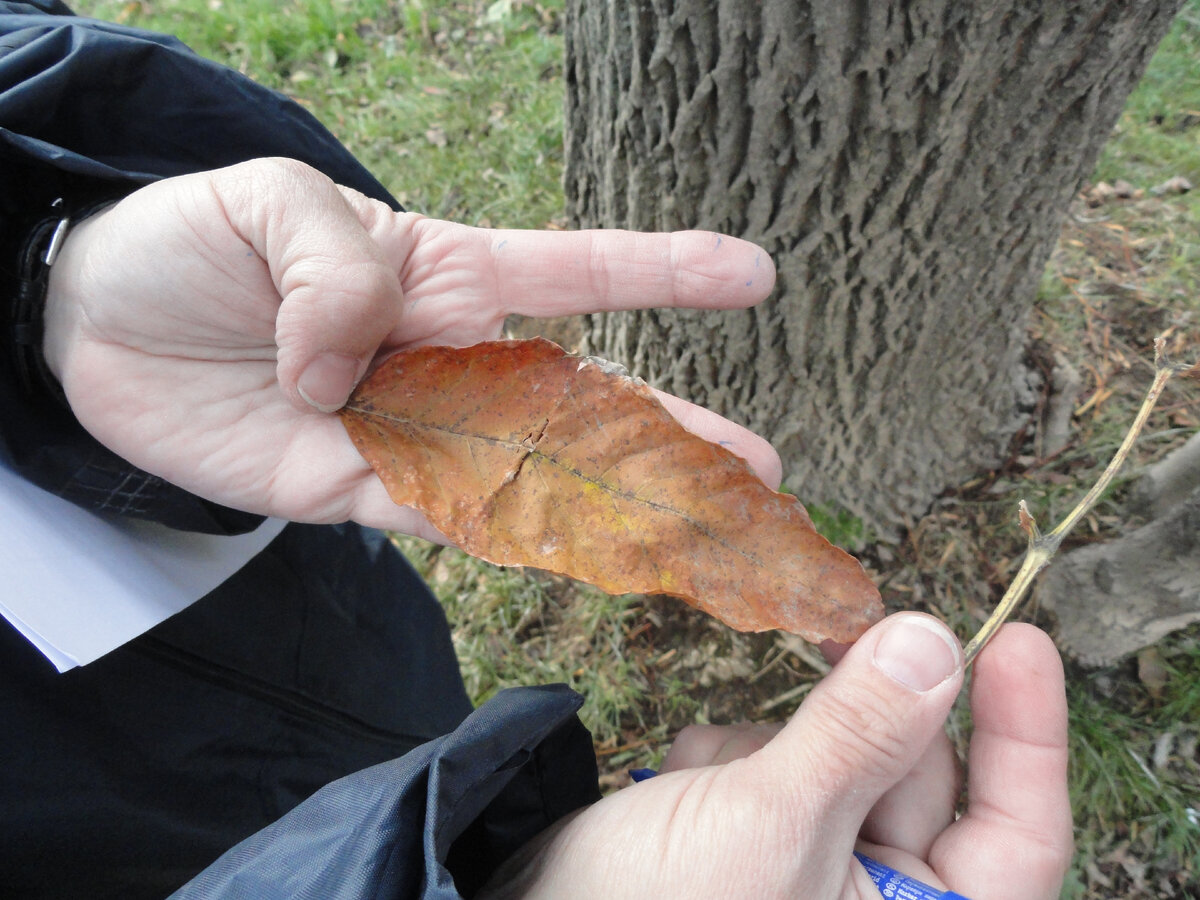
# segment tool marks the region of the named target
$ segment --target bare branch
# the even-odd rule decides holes
[[[1111,484],[1116,474],[1127,458],[1167,382],[1174,374],[1189,377],[1198,367],[1171,363],[1165,352],[1165,341],[1160,338],[1155,341],[1155,377],[1137,414],[1124,439],[1101,476],[1083,498],[1060,523],[1047,533],[1040,533],[1023,500],[1020,505],[1020,524],[1029,536],[1029,546],[1021,567],[990,617],[965,647],[965,659],[968,666],[1017,607],[1038,574],[1053,558],[1064,537],[1090,510]]]

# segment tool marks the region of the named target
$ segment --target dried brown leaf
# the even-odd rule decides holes
[[[527,565],[565,574],[613,593],[661,593],[679,596],[741,631],[781,629],[812,639],[852,640],[883,614],[878,592],[857,561],[819,536],[797,498],[768,489],[741,458],[684,430],[643,383],[617,373],[598,361],[571,356],[547,340],[485,342],[468,348],[424,347],[394,355],[362,384],[341,413],[348,433],[398,503],[419,508],[445,535],[471,554],[502,565]]]

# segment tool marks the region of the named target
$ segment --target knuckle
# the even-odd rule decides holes
[[[1027,848],[1021,855],[1021,868],[1029,885],[1040,886],[1031,896],[1057,896],[1057,891],[1068,871],[1074,858],[1074,850],[1075,846],[1073,838],[1062,840],[1047,839],[1042,835],[1040,841],[1027,843]],[[1040,887],[1045,886],[1044,892]]]
[[[284,157],[268,157],[256,161],[264,175],[274,179],[283,186],[294,189],[299,189],[311,186],[314,182],[326,183],[328,179],[309,165],[298,160]]]
[[[711,764],[716,756],[722,740],[723,729],[719,726],[691,724],[683,728],[676,737],[672,744],[665,763],[665,768],[691,768]]]
[[[767,726],[760,726],[752,728],[740,729],[728,736],[718,753],[718,761],[726,761],[749,756],[766,746],[778,732],[778,728]]]
[[[688,746],[692,745],[706,739],[714,727],[710,725],[690,724],[680,730],[675,739],[675,743],[679,745]]]
[[[344,291],[348,294],[358,298],[370,305],[371,301],[390,299],[398,284],[397,275],[382,261],[371,259],[365,259],[349,265],[334,263],[334,269]]]
[[[811,699],[817,702],[811,725],[821,734],[820,749],[825,755],[823,762],[829,772],[846,779],[858,781],[864,778],[883,781],[892,778],[908,757],[908,747],[904,739],[900,712],[888,704],[885,699],[869,692],[848,696],[836,691],[829,691]]]

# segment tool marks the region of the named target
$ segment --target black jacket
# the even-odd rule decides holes
[[[268,548],[219,589],[145,635],[88,666],[60,675],[14,630],[0,621],[0,846],[0,896],[158,897],[195,878],[183,894],[198,897],[468,897],[502,859],[556,818],[598,797],[590,738],[574,716],[581,698],[561,686],[509,690],[471,713],[440,605],[383,535],[353,526],[289,526]],[[76,17],[54,0],[0,3],[0,313],[12,309],[21,245],[59,197],[73,210],[123,196],[156,179],[266,156],[296,157],[350,187],[395,206],[395,201],[326,130],[294,103],[192,53],[172,38]],[[259,518],[212,504],[136,469],[97,443],[43,385],[25,386],[13,363],[12,325],[0,337],[0,460],[43,488],[97,512],[140,516],[182,529],[229,534],[254,528]],[[196,878],[219,854],[243,842]]]

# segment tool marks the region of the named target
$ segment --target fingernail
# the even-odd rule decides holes
[[[884,673],[897,682],[917,692],[925,692],[939,685],[956,672],[960,666],[961,652],[957,641],[945,626],[933,619],[915,615],[902,615],[895,618],[876,646],[874,656],[875,665]]]
[[[301,374],[297,383],[297,390],[305,401],[322,412],[334,412],[343,406],[354,387],[358,374],[359,362],[352,357],[334,353],[324,353],[313,360]]]

